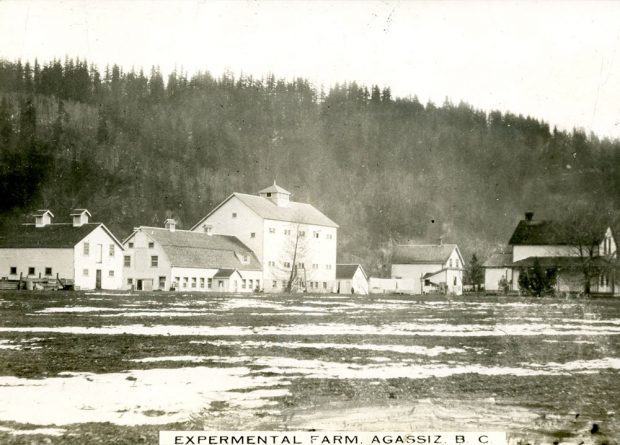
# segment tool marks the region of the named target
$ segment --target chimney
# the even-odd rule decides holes
[[[175,232],[176,228],[176,222],[174,219],[170,218],[169,218],[165,220],[164,227],[170,231],[171,232]]]
[[[72,218],[73,223],[73,227],[80,227],[85,224],[89,223],[89,219],[91,216],[90,212],[86,209],[75,209],[71,211],[70,215]]]
[[[42,210],[38,210],[32,214],[35,218],[35,227],[39,228],[44,227],[52,223],[52,219],[54,216],[51,211],[45,209]]]
[[[534,212],[526,212],[525,215],[525,219],[527,222],[531,222],[533,219]]]

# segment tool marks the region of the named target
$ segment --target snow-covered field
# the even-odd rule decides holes
[[[447,299],[442,297],[269,295],[239,296],[145,293],[0,293],[0,442],[27,443],[34,435],[49,437],[55,443],[70,443],[86,429],[107,421],[128,436],[137,428],[150,437],[159,429],[288,429],[295,428],[408,430],[411,424],[423,429],[509,430],[513,444],[522,439],[533,443],[591,443],[620,435],[620,301],[468,297]],[[107,443],[103,432],[93,443]],[[601,432],[589,433],[595,422]]]

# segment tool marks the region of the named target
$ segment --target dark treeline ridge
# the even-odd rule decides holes
[[[578,130],[562,132],[537,119],[495,111],[487,113],[463,103],[423,104],[416,98],[393,98],[389,88],[365,87],[353,82],[318,91],[305,79],[285,80],[269,75],[259,79],[247,76],[171,73],[165,80],[156,67],[147,74],[114,66],[101,73],[86,61],[67,59],[43,65],[0,60],[0,169],[1,217],[4,225],[24,220],[33,208],[51,208],[61,219],[72,207],[85,207],[122,238],[136,225],[161,225],[166,217],[175,217],[187,229],[233,191],[254,193],[275,180],[294,194],[293,199],[310,202],[339,223],[339,261],[360,261],[377,274],[390,242],[408,240],[434,242],[441,234],[446,242],[457,242],[467,256],[476,251],[482,259],[494,248],[506,242],[516,222],[527,209],[543,216],[571,201],[589,202],[616,217],[620,202],[620,141],[601,139]]]

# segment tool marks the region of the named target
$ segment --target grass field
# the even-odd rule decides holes
[[[175,293],[53,293],[0,292],[0,443],[107,444],[157,443],[157,431],[167,429],[272,430],[480,430],[508,431],[511,444],[619,444],[620,429],[620,299],[577,300],[471,296],[457,297],[265,295],[236,296]]]

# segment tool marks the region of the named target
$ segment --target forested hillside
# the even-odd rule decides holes
[[[186,229],[233,191],[252,193],[276,181],[294,194],[293,199],[312,203],[339,224],[339,261],[361,261],[376,274],[390,240],[434,240],[442,234],[445,241],[459,243],[467,257],[476,251],[482,258],[494,247],[505,243],[525,210],[532,210],[541,218],[570,202],[587,201],[616,218],[620,202],[620,141],[602,140],[579,131],[561,132],[534,118],[477,110],[466,104],[422,104],[415,98],[393,98],[389,90],[348,83],[320,92],[305,79],[283,80],[270,75],[260,79],[245,76],[172,73],[165,80],[156,68],[148,72],[124,72],[116,65],[102,72],[82,61],[69,59],[42,65],[8,61],[0,61],[0,210],[4,224],[24,220],[32,208],[50,208],[59,216],[67,215],[70,208],[84,206],[122,238],[136,225],[162,225],[165,218],[172,216]]]

